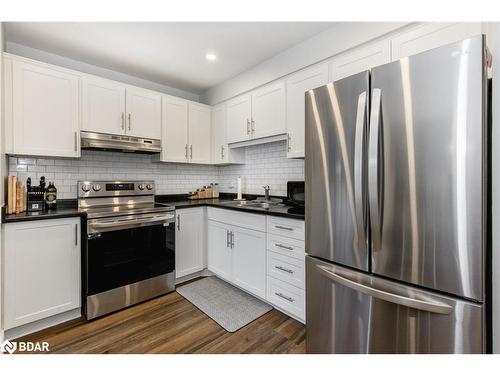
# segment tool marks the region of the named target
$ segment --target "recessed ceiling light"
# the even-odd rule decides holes
[[[206,59],[209,61],[214,61],[218,58],[217,57],[214,53],[207,53],[206,55]]]

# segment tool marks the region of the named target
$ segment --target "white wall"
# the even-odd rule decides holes
[[[215,104],[296,71],[349,49],[385,35],[409,24],[410,23],[354,22],[347,22],[338,24],[330,29],[326,30],[267,60],[249,70],[206,91],[200,95],[200,101],[211,105]]]
[[[40,50],[19,44],[11,42],[7,40],[5,44],[5,51],[17,55],[64,67],[70,69],[114,80],[136,86],[152,90],[195,101],[199,101],[199,95],[197,94],[167,86],[126,74],[82,62]]]

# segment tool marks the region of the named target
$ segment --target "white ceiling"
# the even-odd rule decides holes
[[[7,22],[5,28],[6,40],[55,54],[195,93],[199,93],[236,75],[320,32],[334,26],[334,23],[294,22],[255,22],[225,23],[221,22],[185,23],[173,22],[151,23],[79,23],[35,22]],[[216,62],[210,62],[205,59],[206,52],[214,52],[217,56]]]

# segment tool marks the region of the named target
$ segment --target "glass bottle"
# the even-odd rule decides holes
[[[45,195],[45,204],[47,209],[50,210],[56,209],[57,203],[57,190],[54,184],[54,182],[49,182],[49,184],[46,190]]]

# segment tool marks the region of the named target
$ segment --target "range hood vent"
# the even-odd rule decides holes
[[[83,131],[81,131],[81,149],[89,149],[113,151],[131,152],[152,154],[161,152],[161,140],[142,138],[123,135],[118,135],[98,133]]]

